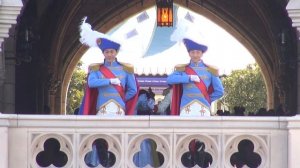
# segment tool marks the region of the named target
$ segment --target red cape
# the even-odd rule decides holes
[[[175,84],[173,85],[172,86],[172,95],[171,108],[170,106],[171,110],[170,115],[179,115],[180,113],[180,107],[182,92],[182,85],[180,84]]]

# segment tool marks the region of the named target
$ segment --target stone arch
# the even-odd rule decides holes
[[[260,28],[254,26],[253,29],[246,27],[254,23],[243,21],[244,17],[235,15],[236,11],[227,6],[229,4],[224,4],[223,8],[219,8],[217,2],[204,1],[199,2],[189,1],[188,3],[185,1],[175,0],[174,2],[208,18],[225,29],[246,47],[254,57],[261,68],[267,89],[267,108],[273,108],[279,101],[277,95],[278,90],[275,87],[275,83],[281,70],[280,71],[279,58],[280,54],[276,35],[271,30],[271,25],[272,19],[270,16],[270,11],[263,11],[262,7],[258,8],[263,2],[249,2],[250,8],[247,10],[255,17],[259,17],[257,23],[261,24]],[[61,69],[57,69],[57,71],[64,72],[56,78],[62,79],[62,84],[56,96],[61,102],[55,105],[56,111],[60,111],[61,113],[65,113],[66,99],[66,95],[69,81],[70,81],[72,73],[78,61],[87,48],[81,45],[78,41],[78,36],[72,42],[67,51],[64,51],[65,62]],[[120,7],[115,11],[104,11],[103,13],[109,12],[111,15],[101,15],[100,17],[92,16],[90,22],[94,28],[102,32],[106,32],[124,20],[132,15],[155,5],[155,1],[141,1],[134,1],[126,3],[126,9]],[[58,59],[62,52],[58,50],[60,43],[58,43],[51,48],[57,48],[53,53],[54,57],[52,60]],[[65,23],[61,22],[60,25],[66,30]],[[63,36],[66,34],[61,34],[57,37]],[[74,13],[78,12],[79,8]],[[78,23],[79,25],[79,21],[77,18]]]

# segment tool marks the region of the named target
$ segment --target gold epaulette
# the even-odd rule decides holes
[[[92,63],[94,64],[90,64],[88,70],[91,71],[95,71],[99,70],[100,65],[102,65],[102,63]]]
[[[185,67],[189,64],[179,64],[175,66],[175,71],[185,71]]]
[[[119,62],[123,67],[123,69],[129,73],[134,73],[134,66],[132,64]]]
[[[213,66],[209,65],[206,64],[207,68],[207,70],[213,74],[213,75],[218,76],[219,76],[219,72],[218,68]]]

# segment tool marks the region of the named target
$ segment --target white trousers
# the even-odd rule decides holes
[[[125,114],[125,112],[123,108],[116,102],[112,100],[109,101],[105,104],[100,107],[97,113],[97,115],[106,116],[124,116]]]
[[[210,109],[205,105],[201,102],[197,100],[195,100],[193,101],[185,106],[186,107],[181,108],[180,115],[181,116],[196,116],[200,117],[205,116],[211,116]]]

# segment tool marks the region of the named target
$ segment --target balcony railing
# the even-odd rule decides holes
[[[43,167],[69,167],[76,168],[89,166],[88,160],[92,155],[94,146],[98,151],[98,167],[118,167],[122,168],[143,167],[166,167],[171,168],[194,167],[230,168],[242,165],[250,167],[256,164],[261,168],[297,168],[300,164],[300,117],[230,117],[186,118],[170,116],[131,116],[110,118],[95,116],[73,116],[51,115],[12,115],[0,114],[0,167],[16,168]],[[150,153],[153,157],[157,156],[155,164],[152,159],[143,159],[145,154]]]

